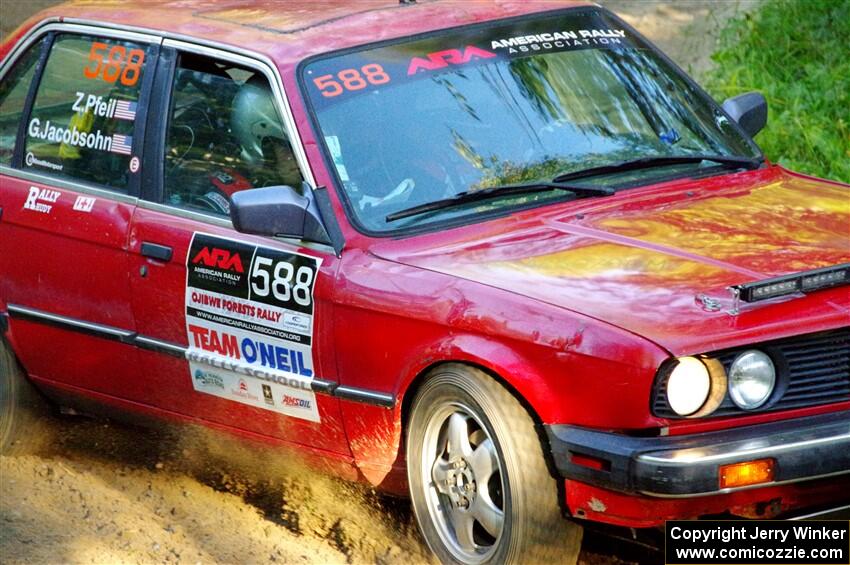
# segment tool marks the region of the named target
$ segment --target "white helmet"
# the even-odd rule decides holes
[[[263,142],[267,139],[276,139],[289,144],[288,139],[283,130],[282,122],[276,109],[272,93],[264,77],[256,75],[241,86],[233,101],[231,115],[231,124],[232,130],[242,149],[241,154],[241,159],[249,165],[262,166],[268,156],[264,155]]]

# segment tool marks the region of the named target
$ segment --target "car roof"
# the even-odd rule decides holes
[[[487,1],[427,0],[412,4],[401,4],[395,0],[361,0],[353,1],[329,0],[276,2],[255,0],[151,0],[135,3],[116,3],[112,1],[83,0],[59,5],[44,10],[32,18],[31,22],[51,18],[105,23],[125,27],[165,32],[252,51],[268,56],[280,67],[291,67],[309,56],[363,44],[479,22],[571,7],[593,5],[587,2],[564,0],[495,0]]]

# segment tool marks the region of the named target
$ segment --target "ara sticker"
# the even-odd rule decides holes
[[[452,65],[463,65],[472,61],[483,59],[489,59],[498,56],[494,53],[471,45],[469,45],[461,49],[449,49],[427,54],[425,57],[415,57],[411,59],[407,73],[409,75],[414,75],[420,72],[442,69]]]

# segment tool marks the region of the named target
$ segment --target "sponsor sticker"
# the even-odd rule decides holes
[[[490,46],[494,51],[503,50],[510,55],[525,54],[541,51],[561,51],[577,48],[615,46],[621,45],[626,37],[625,30],[619,29],[599,28],[601,29],[585,29],[556,31],[522,35],[495,39],[491,39]]]
[[[75,201],[73,208],[74,210],[87,213],[91,211],[96,201],[95,197],[78,196]]]
[[[275,404],[272,391],[270,385],[266,384],[262,384],[263,396],[266,404],[273,405]]]
[[[55,163],[41,159],[37,158],[32,152],[28,152],[25,158],[25,163],[28,167],[37,166],[48,168],[57,171],[63,170],[64,166],[61,164]]]
[[[508,62],[533,56],[591,49],[600,50],[623,50],[639,47],[639,41],[605,15],[587,13],[518,20],[504,23],[491,22],[488,26],[446,33],[403,43],[366,49],[318,59],[307,65],[302,77],[309,90],[312,103],[320,109],[350,98],[376,92],[380,93],[411,81],[434,80],[436,76],[449,73],[462,81],[475,69],[491,68],[486,73],[500,72],[519,73],[520,65],[506,66]],[[453,92],[461,86],[453,78],[439,80],[442,85]],[[326,138],[327,145],[339,171],[339,165],[332,142]]]
[[[464,65],[475,60],[496,58],[496,54],[492,52],[469,44],[461,49],[447,49],[430,53],[423,57],[413,57],[408,66],[407,75],[414,75],[418,73],[443,69],[450,66],[457,66]]]
[[[313,291],[321,260],[311,256],[262,247],[252,244],[195,232],[186,260],[187,276],[185,303],[188,343],[187,356],[196,391],[316,422],[320,420],[311,383],[315,377],[312,350],[314,302]],[[197,376],[199,370],[217,376],[223,387],[204,386]]]
[[[47,214],[51,213],[53,206],[61,195],[61,192],[57,190],[42,188],[31,186],[23,207],[26,209]]]
[[[208,389],[214,389],[225,390],[224,380],[218,375],[210,371],[206,371],[199,368],[194,371],[194,378],[193,382],[197,391],[198,387]]]

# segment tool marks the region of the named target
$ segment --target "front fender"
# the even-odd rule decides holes
[[[353,457],[370,483],[383,484],[394,465],[401,466],[403,410],[420,380],[439,362],[466,362],[484,369],[506,383],[540,423],[563,423],[606,428],[643,428],[659,424],[649,413],[649,395],[655,370],[668,353],[644,339],[604,323],[492,287],[388,261],[351,249],[344,257],[336,287],[334,326],[337,362],[341,385],[393,394],[395,401],[391,409],[345,400],[340,401]]]

